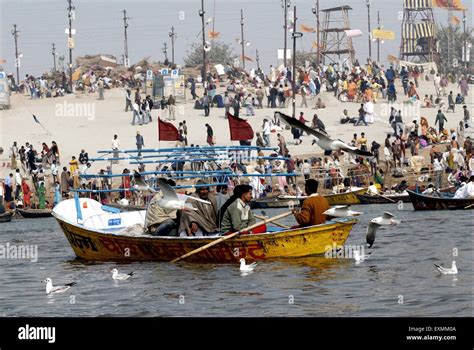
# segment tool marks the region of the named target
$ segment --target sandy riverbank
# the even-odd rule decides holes
[[[62,165],[67,164],[73,155],[78,156],[83,147],[91,157],[97,156],[96,151],[110,149],[113,135],[118,134],[122,149],[135,149],[135,132],[140,131],[145,141],[145,148],[174,147],[174,142],[158,142],[156,117],[162,115],[161,110],[152,110],[153,123],[141,126],[131,126],[132,113],[124,111],[125,101],[123,88],[105,91],[105,100],[99,102],[97,94],[73,94],[63,97],[33,100],[23,95],[13,94],[11,98],[12,108],[0,112],[0,145],[5,151],[0,158],[7,161],[10,147],[16,140],[20,146],[30,141],[37,150],[41,150],[41,143],[46,142],[49,146],[53,140],[57,142],[60,150]],[[331,92],[323,92],[321,96],[328,108],[320,110],[312,110],[316,99],[308,99],[308,108],[298,108],[301,101],[297,95],[297,115],[303,110],[306,120],[312,120],[313,114],[317,113],[324,123],[330,136],[348,142],[352,139],[353,133],[365,132],[370,144],[374,140],[382,144],[387,134],[393,131],[388,122],[388,115],[390,107],[385,100],[379,100],[375,107],[376,117],[374,123],[367,126],[340,125],[339,119],[343,109],[348,109],[350,116],[356,116],[360,105],[356,103],[343,103],[337,100]],[[185,103],[180,102],[176,109],[176,127],[179,121],[186,120],[188,127],[188,144],[206,145],[206,133],[205,122],[213,127],[218,145],[237,145],[238,142],[230,141],[228,122],[224,117],[224,109],[211,108],[210,117],[204,117],[204,110],[194,110],[194,101],[189,98]],[[401,102],[408,100],[403,96],[400,81],[397,82],[399,108],[403,106],[402,113],[405,124],[424,115],[432,126],[438,109],[417,108]],[[304,136],[302,144],[295,146],[289,130],[283,130],[292,156],[323,153],[319,147],[311,145],[312,137]],[[260,131],[263,119],[267,117],[273,117],[273,109],[265,108],[261,110],[256,109],[256,116],[245,117],[245,109],[241,109],[241,117],[247,118],[255,132]],[[445,113],[448,120],[446,128],[456,127],[462,119],[462,106],[456,104],[456,112]],[[432,81],[421,81],[418,90],[421,99],[426,94],[434,94],[434,87]],[[9,170],[5,161],[0,161],[0,176],[4,178]],[[95,162],[91,170],[96,171],[108,165],[102,162]],[[49,134],[33,120],[32,114],[36,115],[41,124],[51,133]],[[448,91],[459,92],[456,84],[450,84]],[[271,134],[272,147],[277,145],[276,134]],[[472,109],[472,91],[467,100],[468,106]],[[113,167],[115,172],[128,164],[121,164]],[[146,170],[151,170],[155,166],[148,165]],[[286,113],[291,114],[291,109],[285,109]],[[202,92],[198,90],[197,95],[201,96]]]

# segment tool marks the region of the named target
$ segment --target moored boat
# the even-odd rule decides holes
[[[333,206],[336,205],[351,205],[360,204],[361,202],[357,196],[359,194],[363,194],[368,190],[364,188],[354,188],[349,191],[342,193],[326,195],[323,196],[328,200],[329,205]]]
[[[395,203],[401,201],[407,203],[411,202],[410,198],[408,194],[409,193],[403,192],[405,193],[395,194],[374,195],[362,194],[358,194],[356,195],[359,200],[362,204],[376,204]]]
[[[419,193],[409,190],[407,190],[414,208],[414,209],[418,211],[423,210],[443,210],[447,209],[451,210],[474,209],[474,198],[454,198],[441,192],[441,196],[430,196]]]
[[[0,215],[0,222],[10,222],[12,218],[13,214],[14,216],[14,211],[6,211],[5,213],[1,214]]]
[[[16,211],[24,218],[38,218],[51,217],[52,215],[52,210],[50,209],[31,209],[17,208]]]
[[[143,225],[146,211],[108,212],[99,202],[86,198],[81,198],[79,204],[81,219],[78,220],[78,211],[74,200],[61,201],[53,210],[53,215],[58,222],[74,252],[80,258],[92,260],[170,261],[222,237],[221,236],[189,237],[184,238],[178,237],[153,236],[143,233]],[[280,230],[275,228],[264,233],[240,235],[222,242],[189,257],[186,261],[222,263],[238,262],[241,257],[251,260],[261,260],[279,258],[292,258],[310,256],[325,253],[329,247],[343,245],[357,220],[349,218],[342,218],[319,225],[309,227]]]

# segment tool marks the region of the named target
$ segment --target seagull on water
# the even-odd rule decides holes
[[[354,250],[353,252],[353,256],[356,263],[357,264],[364,261],[364,260],[369,258],[371,254],[371,252],[370,252],[367,254],[361,254],[359,250]]]
[[[307,126],[296,119],[275,110],[275,115],[279,118],[286,124],[292,127],[299,129],[315,136],[313,143],[317,143],[319,147],[326,151],[344,151],[358,156],[367,157],[373,157],[374,155],[370,152],[361,150],[356,147],[351,146],[347,144],[340,140],[334,140],[319,131],[318,131]]]
[[[380,217],[375,218],[370,221],[367,229],[366,240],[368,248],[372,247],[375,240],[376,232],[381,226],[394,226],[398,225],[402,221],[394,219],[394,215],[389,212],[384,212],[384,214]]]
[[[175,210],[189,209],[190,210],[198,210],[190,204],[185,202],[188,199],[199,201],[210,205],[211,202],[195,197],[182,194],[177,194],[175,190],[168,184],[159,179],[158,178],[157,183],[160,188],[163,197],[156,201],[159,206],[166,209]]]
[[[112,274],[112,278],[115,280],[126,280],[131,277],[134,273],[135,272],[131,272],[127,274],[119,273],[117,269],[116,270],[115,268],[111,270]]]
[[[446,268],[439,265],[435,264],[434,265],[441,274],[457,274],[458,272],[457,266],[455,261],[452,261],[452,265],[451,268]]]
[[[47,278],[41,282],[46,283],[46,293],[49,294],[56,294],[65,292],[70,289],[73,285],[77,284],[76,282],[72,282],[64,285],[62,286],[53,286],[52,284],[52,280],[51,278]]]
[[[245,272],[250,272],[254,270],[257,265],[256,261],[248,265],[247,266],[244,258],[242,258],[238,261],[240,261],[240,271]]]
[[[337,205],[333,207],[332,207],[324,212],[323,214],[330,216],[337,217],[347,217],[358,216],[364,213],[360,212],[356,211],[350,210],[350,206],[346,205]]]

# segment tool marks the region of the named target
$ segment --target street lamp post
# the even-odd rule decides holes
[[[241,41],[242,59],[242,67],[244,71],[245,69],[245,53],[244,46],[245,48],[244,35],[244,22],[243,11],[241,8],[241,23],[240,21],[241,27]]]
[[[316,37],[317,43],[317,56],[316,61],[318,66],[320,63],[320,17],[319,4],[319,0],[317,0],[316,3],[315,7],[312,8],[312,13],[316,15],[317,27],[316,32],[317,30],[317,39]]]
[[[202,21],[202,42],[203,48],[202,46],[203,56],[203,65],[201,75],[202,73],[204,93],[205,92],[207,92],[206,83],[205,85],[206,79],[206,74],[207,76],[206,69],[206,53],[205,48],[206,44],[205,39],[205,22],[204,17],[205,13],[204,8],[204,0],[201,0],[201,8],[199,11],[199,16],[201,17]]]
[[[284,46],[283,59],[284,65],[286,68],[287,60],[287,39],[288,15],[287,10],[290,6],[290,0],[281,0],[281,6],[283,7],[284,11]]]
[[[368,16],[368,33],[369,51],[369,58],[373,57],[372,56],[371,39],[371,28],[370,11],[370,4],[371,6],[370,0],[368,0],[366,1]]]
[[[292,57],[293,61],[293,67],[292,78],[293,82],[292,87],[292,117],[295,118],[296,114],[296,38],[300,38],[304,35],[300,32],[296,32],[296,24],[297,20],[296,13],[296,6],[294,6],[294,11],[293,30],[292,34],[293,44],[293,53]]]

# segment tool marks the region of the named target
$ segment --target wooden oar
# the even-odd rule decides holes
[[[289,229],[290,227],[283,224],[277,222],[273,222],[273,224],[277,226],[285,229]],[[262,220],[266,220],[267,218],[266,216],[262,216],[260,215],[254,214],[254,218],[255,217]]]
[[[396,203],[396,201],[386,196],[379,194],[375,194],[386,199],[394,203]]]
[[[472,204],[467,206],[463,209],[469,209],[473,207],[474,205],[474,204]]]
[[[249,231],[264,224],[283,218],[292,214],[292,211],[289,211],[268,219],[262,221],[236,232],[226,236],[224,236],[201,247],[183,255],[171,261],[172,262],[177,262],[190,256],[200,252],[209,248],[219,243],[234,237],[242,233],[242,232]]]

